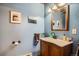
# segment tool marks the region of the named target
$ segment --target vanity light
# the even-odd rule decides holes
[[[57,10],[58,8],[55,4],[52,9],[53,10]]]
[[[48,12],[52,12],[52,10],[57,11],[61,11],[59,10],[67,4],[65,3],[54,3],[54,5],[52,7],[48,9]]]
[[[58,3],[57,6],[61,8],[62,7],[63,7],[67,4],[65,3]]]
[[[48,10],[48,13],[51,13],[52,11],[50,7]]]

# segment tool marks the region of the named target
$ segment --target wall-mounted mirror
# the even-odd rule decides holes
[[[56,4],[57,8],[58,9],[54,9],[56,8],[55,6],[53,10],[53,7],[52,9],[51,22],[51,31],[68,31],[69,23],[69,5],[65,5],[61,7],[59,6],[57,5],[59,4]]]

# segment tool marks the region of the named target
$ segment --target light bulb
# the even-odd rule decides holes
[[[48,11],[50,14],[52,12],[51,8],[49,8]]]
[[[52,9],[54,10],[58,9],[56,5],[54,5]]]
[[[62,7],[66,5],[66,3],[58,3],[57,7],[58,5],[58,7]]]

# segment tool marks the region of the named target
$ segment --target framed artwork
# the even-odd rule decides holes
[[[37,17],[32,16],[28,16],[28,23],[37,24]]]
[[[21,13],[16,11],[10,11],[10,23],[18,24],[21,23]]]

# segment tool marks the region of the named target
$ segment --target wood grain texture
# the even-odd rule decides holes
[[[70,56],[72,52],[72,44],[70,44],[64,47],[60,47],[52,43],[46,42],[42,40],[40,40],[40,55],[43,56]]]

